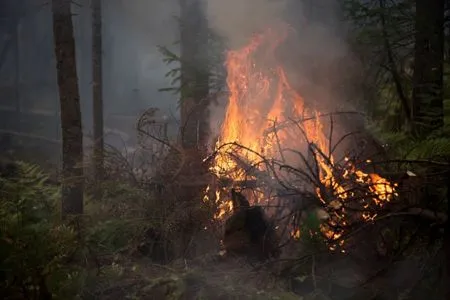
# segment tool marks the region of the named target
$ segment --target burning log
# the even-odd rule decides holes
[[[223,242],[225,249],[228,253],[255,256],[260,259],[267,259],[271,257],[275,257],[279,255],[278,243],[274,229],[267,219],[263,209],[259,206],[251,206],[246,198],[242,193],[232,189],[231,192],[234,213],[227,220],[225,224],[225,230]]]

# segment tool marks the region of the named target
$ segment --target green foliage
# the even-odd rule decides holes
[[[103,191],[101,199],[93,199],[87,196],[86,205],[86,213],[90,215],[93,219],[102,221],[112,219],[143,218],[146,216],[145,206],[151,206],[150,195],[142,189],[123,182],[111,181],[103,181],[105,182],[95,184]]]
[[[343,0],[343,7],[348,21],[353,29],[350,42],[362,63],[364,69],[363,86],[374,96],[370,97],[372,103],[365,103],[369,113],[377,122],[377,126],[380,126],[387,130],[405,130],[406,116],[405,112],[411,106],[412,84],[412,66],[414,39],[414,0],[389,1],[369,0],[371,1]],[[407,105],[403,104],[402,97],[406,99]]]
[[[93,251],[97,254],[107,254],[119,253],[128,249],[132,241],[142,234],[143,228],[140,222],[134,222],[118,219],[120,220],[110,220],[99,222],[89,229],[88,236],[88,241],[91,246]]]
[[[164,207],[151,200],[150,194],[139,188],[116,182],[103,182],[100,188],[104,191],[101,199],[92,199],[86,196],[85,217],[81,231],[75,231],[73,227],[65,224],[60,220],[60,187],[49,183],[47,175],[37,166],[18,161],[8,177],[0,178],[0,289],[5,299],[36,299],[50,295],[57,299],[76,299],[85,291],[94,288],[92,282],[108,281],[117,275],[118,266],[114,261],[112,265],[97,265],[102,274],[95,275],[96,271],[87,265],[93,263],[98,264],[98,257],[102,257],[108,261],[134,253],[146,238],[145,233],[150,228],[160,232],[164,223],[161,219]],[[153,245],[148,251],[155,250]],[[155,255],[149,251],[148,256]]]
[[[326,245],[323,237],[320,231],[320,226],[322,223],[317,214],[315,210],[306,214],[306,218],[304,219],[300,228],[300,241],[306,248],[306,249],[312,253],[325,249]]]
[[[90,221],[86,234],[86,242],[91,251],[99,255],[112,255],[129,253],[133,253],[139,246],[142,241],[146,239],[145,234],[147,230],[154,229],[158,232],[162,231],[165,224],[161,218],[163,214],[164,209],[163,205],[157,203],[152,195],[142,189],[125,183],[113,181],[105,181],[99,186],[103,192],[101,199],[87,199],[85,212],[89,217]]]
[[[67,261],[71,259],[78,246],[77,238],[73,229],[60,222],[58,206],[60,192],[58,187],[52,186],[47,183],[47,176],[36,166],[18,162],[15,174],[7,178],[0,178],[1,191],[0,196],[0,221],[2,227],[0,233],[0,289],[6,292],[6,297],[21,294],[23,298],[34,299],[31,295],[41,295],[48,292],[57,296],[63,296],[70,287],[67,283],[69,275],[77,272],[76,268],[69,265]],[[65,275],[60,278],[61,273]]]
[[[164,75],[170,79],[170,86],[161,88],[158,90],[164,92],[171,92],[175,94],[179,94],[183,92],[190,94],[191,90],[197,88],[188,82],[184,82],[184,87],[182,84],[182,64],[184,68],[194,68],[208,76],[209,85],[208,87],[210,91],[217,92],[222,90],[225,82],[225,72],[223,67],[224,57],[224,46],[223,39],[211,30],[208,30],[208,41],[205,61],[207,62],[206,66],[203,70],[198,66],[192,66],[189,61],[183,61],[179,55],[165,46],[158,46],[158,50],[162,56],[162,61],[172,68]],[[179,45],[179,42],[174,43]]]
[[[417,142],[413,144],[410,150],[407,154],[406,159],[428,159],[435,160],[448,159],[450,156],[450,137],[438,137],[434,138],[426,139],[420,142]]]
[[[448,123],[442,129],[434,132],[425,139],[415,139],[407,133],[399,131],[395,132],[387,131],[381,127],[377,126],[371,128],[371,132],[387,145],[391,159],[420,160],[430,160],[447,161],[450,156],[450,127]]]
[[[172,92],[176,94],[180,93],[181,89],[181,60],[179,56],[175,53],[171,51],[168,47],[164,46],[157,46],[158,50],[163,57],[163,62],[168,65],[177,64],[179,67],[172,67],[164,76],[171,79],[170,86],[164,88],[160,88],[159,91],[166,92]]]

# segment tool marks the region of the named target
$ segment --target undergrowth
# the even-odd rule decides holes
[[[220,294],[221,299],[296,299],[291,293],[277,289],[267,290],[238,285],[242,281],[250,275],[234,274],[232,270],[209,270],[211,266],[218,266],[220,262],[206,262],[207,267],[191,266],[176,253],[187,239],[189,245],[193,243],[193,237],[181,237],[187,227],[198,228],[188,234],[194,235],[202,231],[202,221],[208,219],[208,212],[201,206],[189,210],[172,194],[159,195],[153,191],[123,181],[111,180],[97,184],[102,192],[98,198],[90,196],[89,189],[85,198],[85,214],[82,219],[82,231],[77,231],[60,220],[60,187],[49,181],[47,175],[37,166],[22,162],[16,162],[13,167],[0,178],[0,296],[5,299],[154,299],[155,295],[161,295],[162,299],[209,299]],[[300,238],[295,247],[293,260],[287,262],[286,277],[291,285],[283,290],[298,290],[305,295],[304,299],[320,299],[312,297],[329,282],[323,275],[329,270],[315,271],[316,265],[328,265],[325,260],[320,261],[320,253],[327,252],[327,247],[318,235],[320,221],[315,214],[309,214],[303,221]],[[392,158],[441,160],[447,158],[450,153],[448,136],[439,133],[420,142],[402,134],[385,134],[381,139],[391,148],[399,151],[390,153]],[[437,198],[446,198],[443,194]]]
[[[162,226],[161,213],[146,192],[126,184],[114,182],[105,182],[102,187],[103,195],[99,200],[86,196],[86,210],[81,223],[82,228],[78,230],[60,220],[60,187],[49,182],[48,177],[38,166],[22,162],[9,164],[9,171],[0,177],[0,291],[3,299],[77,299],[91,288],[91,284],[103,277],[111,278],[111,272],[116,274],[118,261],[123,261],[125,257],[138,256],[154,256],[156,251],[163,252],[166,245],[155,245],[156,242],[164,240],[160,235]],[[147,246],[151,230],[153,244]]]
[[[78,272],[78,267],[69,263],[79,248],[79,242],[75,232],[72,228],[60,222],[59,210],[60,192],[59,187],[47,184],[47,176],[36,166],[20,162],[16,164],[17,168],[6,178],[0,178],[0,220],[1,224],[0,239],[0,289],[3,293],[3,299],[36,299],[53,295],[63,297],[72,293],[73,280],[71,277]]]

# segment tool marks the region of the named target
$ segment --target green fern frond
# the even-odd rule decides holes
[[[60,198],[60,191],[59,187],[48,184],[48,175],[37,165],[19,161],[15,163],[15,173],[5,178],[0,178],[0,182],[1,190],[0,195],[1,205],[0,212],[3,217],[7,218],[8,214],[16,216],[21,219],[26,218],[32,218],[28,221],[33,221],[38,219],[47,220],[54,219],[57,205]]]
[[[411,150],[406,158],[409,159],[439,159],[446,158],[450,157],[450,137],[440,137],[442,138],[428,139],[424,140],[420,142],[415,143]]]
[[[16,162],[0,180],[0,267],[5,282],[0,282],[0,288],[3,292],[9,283],[26,289],[26,293],[36,291],[36,283],[44,277],[50,282],[55,282],[54,286],[49,284],[52,294],[68,299],[62,295],[68,283],[59,272],[67,272],[71,267],[63,266],[68,257],[72,256],[79,246],[76,234],[72,228],[61,223],[58,210],[60,198],[59,187],[51,185],[48,181],[48,177],[42,169],[36,165],[24,162]]]
[[[28,163],[21,161],[17,161],[16,164],[18,168],[20,175],[21,183],[25,183],[35,187],[38,188],[42,188],[48,180],[48,175],[37,165]]]

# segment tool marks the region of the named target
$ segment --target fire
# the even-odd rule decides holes
[[[329,215],[328,221],[321,225],[322,234],[329,240],[337,242],[331,247],[342,246],[343,229],[348,225],[349,219],[346,212],[345,203],[362,194],[348,190],[341,180],[352,180],[356,183],[366,185],[366,202],[361,204],[368,210],[361,213],[360,218],[369,221],[375,218],[376,214],[368,209],[374,206],[381,207],[395,195],[395,186],[377,174],[368,174],[358,169],[347,158],[342,166],[336,164],[335,158],[331,155],[329,141],[320,118],[320,113],[305,105],[304,99],[290,86],[285,70],[276,61],[274,53],[276,49],[283,41],[286,35],[271,29],[263,33],[255,36],[248,45],[238,50],[229,51],[226,58],[227,84],[229,91],[229,102],[221,129],[220,137],[216,144],[216,154],[210,170],[220,178],[227,178],[235,182],[253,179],[230,153],[235,153],[247,163],[255,165],[262,161],[262,157],[278,160],[284,160],[282,148],[291,147],[298,149],[311,149],[319,173],[320,183],[330,193],[324,194],[323,189],[316,187],[315,191]],[[216,218],[222,218],[232,210],[231,200],[224,197],[226,191],[217,189],[214,200],[219,206]],[[300,231],[297,227],[290,232],[295,239],[301,236]],[[267,171],[264,165],[258,165],[258,170]],[[340,176],[336,175],[336,169],[342,169]],[[290,122],[291,126],[280,126]],[[292,120],[300,120],[293,125]],[[304,134],[299,138],[298,131]],[[257,202],[261,199],[251,199]],[[239,148],[238,144],[244,146]]]

